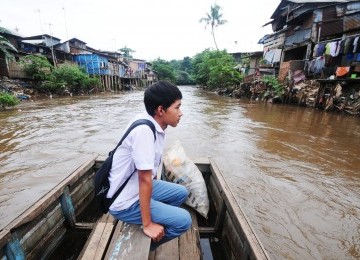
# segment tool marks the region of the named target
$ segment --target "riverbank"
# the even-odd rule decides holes
[[[263,102],[279,103],[284,104],[302,106],[321,109],[321,110],[352,115],[355,116],[360,116],[360,85],[345,81],[323,82],[316,80],[306,80],[296,83],[285,82],[281,90],[274,90],[273,86],[259,77],[252,80],[246,80],[240,85],[228,88],[217,89],[217,94],[236,98],[247,98]],[[15,79],[11,79],[4,77],[0,79],[0,91],[5,91],[13,94],[22,101],[56,97],[52,94],[39,91],[33,81],[26,81]],[[64,90],[62,95],[57,96],[73,96],[71,92]],[[99,89],[93,89],[90,94],[98,93]],[[84,95],[90,93],[80,93],[76,95]]]
[[[0,91],[4,91],[12,94],[21,100],[29,100],[33,98],[41,97],[45,97],[46,96],[44,93],[40,93],[39,91],[34,88],[34,84],[30,81],[26,81],[15,79],[10,79],[6,77],[2,77],[1,79],[0,77]]]
[[[357,116],[360,116],[360,82],[345,80],[305,80],[296,83],[292,82],[284,82],[282,86],[282,90],[274,89],[273,86],[259,77],[251,81],[248,81],[232,88],[225,88],[216,90],[218,94],[236,98],[240,98],[244,97],[265,102],[277,103],[310,107],[320,109],[325,111],[329,111]]]

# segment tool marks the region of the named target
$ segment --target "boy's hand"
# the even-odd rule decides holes
[[[143,232],[153,240],[153,241],[158,242],[162,239],[165,234],[164,229],[164,227],[159,224],[155,223],[151,223],[145,227],[144,225],[143,228]]]

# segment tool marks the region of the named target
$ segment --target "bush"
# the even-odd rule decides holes
[[[236,64],[233,57],[225,51],[212,51],[206,50],[201,53],[196,55],[193,61],[193,72],[195,76],[196,83],[210,89],[225,88],[229,88],[235,85],[238,85],[242,82],[243,78],[239,72],[235,68]]]
[[[274,76],[270,75],[265,75],[264,77],[263,75],[262,81],[268,85],[269,86],[270,86],[272,91],[274,92],[276,98],[277,97],[281,97],[284,93],[284,88],[280,83],[278,79]]]
[[[39,90],[46,93],[61,93],[66,91],[76,93],[87,92],[91,88],[100,84],[99,78],[92,78],[83,70],[79,66],[75,64],[66,63],[54,68],[50,63],[45,56],[41,55],[29,55],[22,58],[22,63],[24,64],[24,68],[27,74],[31,76],[34,80],[38,81],[37,88]]]
[[[160,80],[165,80],[169,81],[173,83],[176,83],[176,80],[175,71],[170,62],[168,62],[159,58],[158,60],[153,61],[153,68],[158,74],[159,81]]]
[[[41,81],[48,80],[50,75],[53,68],[53,67],[44,55],[28,55],[22,58],[21,57],[21,61],[24,65],[24,68],[25,72],[35,80],[37,81]]]
[[[195,83],[193,79],[192,79],[190,74],[185,71],[176,71],[176,84],[179,85],[194,85]]]
[[[99,81],[98,78],[90,78],[88,74],[81,69],[78,65],[66,63],[53,70],[50,79],[51,84],[48,84],[48,86],[60,89],[62,87],[64,87],[70,91],[70,92],[79,93],[83,91],[87,91],[94,86],[99,85]]]
[[[8,93],[2,92],[0,92],[0,106],[3,107],[7,107],[14,106],[20,103],[18,99],[13,95]]]

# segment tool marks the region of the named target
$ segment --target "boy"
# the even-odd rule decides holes
[[[176,127],[180,120],[182,113],[180,109],[182,96],[181,92],[176,86],[169,82],[165,81],[159,81],[146,89],[144,95],[144,103],[147,112],[137,116],[129,123],[128,128],[136,119],[149,119],[155,126],[156,140],[150,127],[146,125],[141,125],[133,129],[118,148],[114,154],[112,167],[109,178],[110,186],[107,197],[112,197],[118,188],[124,183],[128,176],[132,175],[125,187],[110,207],[109,211],[113,216],[122,221],[135,224],[142,224],[144,233],[152,239],[151,250],[155,249],[159,245],[179,236],[187,230],[191,225],[191,218],[189,213],[184,209],[179,207],[186,199],[188,195],[187,189],[180,185],[159,180],[156,180],[156,173],[159,166],[164,148],[165,129],[169,126]]]

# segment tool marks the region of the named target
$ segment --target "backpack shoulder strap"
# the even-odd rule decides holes
[[[114,153],[118,147],[122,144],[123,141],[133,129],[140,125],[144,125],[144,124],[149,126],[150,127],[152,131],[154,136],[154,140],[156,140],[156,130],[155,126],[150,120],[146,119],[140,119],[135,121],[134,121],[127,130],[124,134],[123,136],[115,148],[109,154],[109,155],[114,154]]]
[[[150,120],[144,119],[141,119],[134,121],[125,133],[119,143],[115,148],[114,150],[110,152],[110,154],[112,157],[118,147],[120,146],[122,142],[132,130],[136,127],[140,125],[148,125],[151,129],[154,135],[154,140],[156,140],[156,132],[155,126]],[[133,174],[136,170],[135,168],[135,170],[127,179],[115,193],[112,198],[111,203],[108,205],[110,206],[114,200],[118,197],[120,193],[126,185]]]

